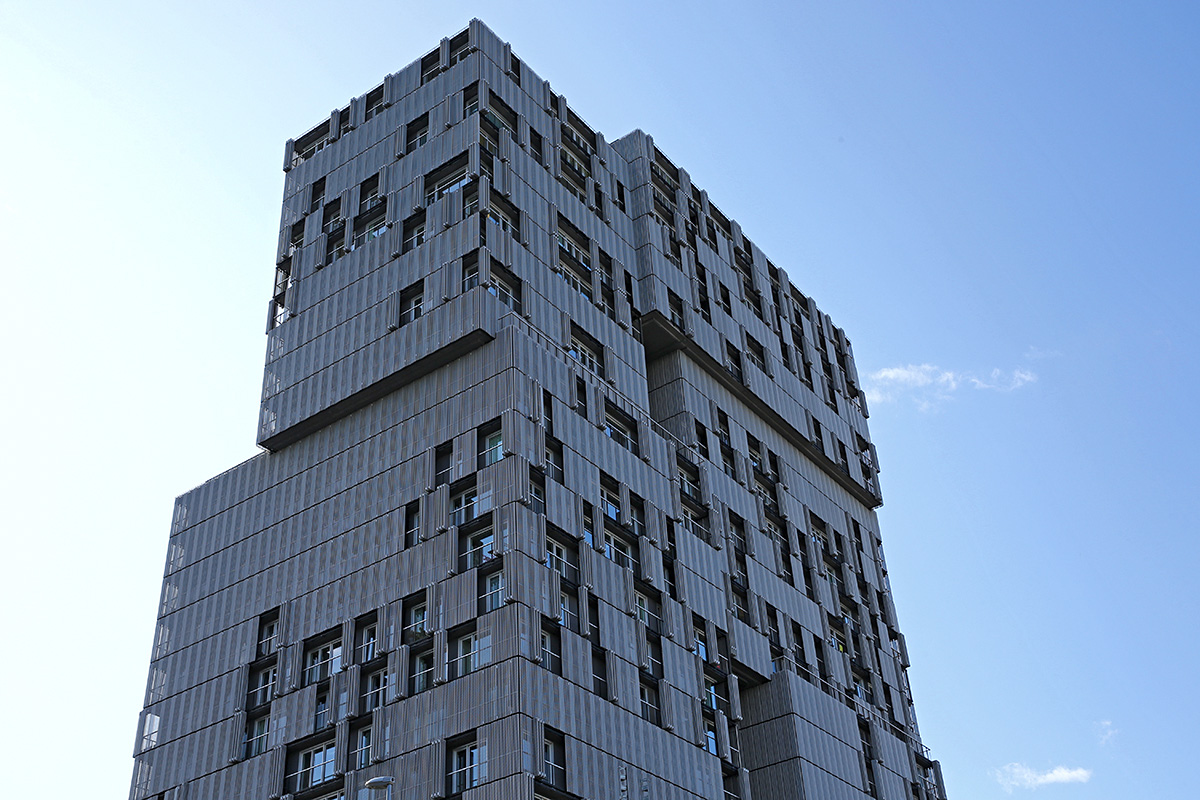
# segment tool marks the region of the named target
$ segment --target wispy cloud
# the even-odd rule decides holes
[[[1038,771],[1019,763],[1011,763],[993,771],[993,776],[1003,789],[1010,794],[1016,789],[1036,789],[1050,784],[1084,783],[1088,782],[1092,774],[1091,770],[1083,768],[1068,768],[1064,766],[1057,766],[1047,771]]]
[[[1041,348],[1035,345],[1030,345],[1023,357],[1028,360],[1040,360],[1058,358],[1064,355],[1061,350]]]
[[[948,370],[926,363],[885,368],[870,374],[866,383],[867,402],[871,404],[891,402],[904,397],[910,397],[920,410],[928,411],[953,398],[956,392],[962,387],[1001,392],[1010,392],[1037,380],[1037,375],[1029,369],[1019,368],[1007,371],[996,368],[984,377],[974,373]]]
[[[1110,720],[1103,720],[1095,724],[1095,729],[1101,746],[1107,745],[1115,738],[1119,731]]]
[[[981,389],[989,389],[1003,392],[1012,391],[1028,383],[1034,382],[1038,379],[1036,374],[1028,370],[1018,368],[1013,370],[1010,375],[999,369],[993,369],[987,380],[969,376],[969,381],[974,388]]]

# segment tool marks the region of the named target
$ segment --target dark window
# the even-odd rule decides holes
[[[423,281],[418,281],[401,291],[399,304],[400,314],[400,326],[405,325],[414,321],[422,315],[424,302],[424,286]]]
[[[403,228],[403,236],[402,253],[407,253],[424,243],[426,231],[426,212],[422,210],[405,220]]]
[[[406,140],[405,153],[409,152],[426,143],[429,135],[429,126],[428,113],[424,113],[407,124],[406,129]]]
[[[365,99],[365,107],[364,121],[368,121],[382,112],[384,105],[384,85],[380,86],[368,93]]]
[[[313,182],[310,188],[310,200],[308,213],[314,213],[320,209],[324,199],[326,179],[322,177]]]
[[[405,505],[404,516],[404,537],[405,547],[411,547],[416,545],[420,539],[420,522],[419,501],[415,500]]]

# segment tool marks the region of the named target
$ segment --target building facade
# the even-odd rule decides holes
[[[642,131],[607,142],[482,23],[475,22],[286,146],[284,198],[258,440],[265,452],[181,496],[176,503],[146,697],[136,740],[131,800],[366,800],[366,780],[388,775],[396,798],[883,799],[943,799],[939,768],[920,741],[874,510],[881,502],[864,401],[848,339]]]

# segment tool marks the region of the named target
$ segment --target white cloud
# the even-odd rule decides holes
[[[1110,720],[1104,720],[1096,723],[1095,728],[1101,746],[1107,745],[1115,738],[1119,731]]]
[[[868,404],[876,404],[890,402],[905,396],[909,396],[921,411],[929,411],[946,401],[953,399],[954,393],[964,386],[969,386],[975,389],[1002,392],[1010,392],[1037,380],[1037,375],[1028,369],[1016,368],[1009,373],[996,367],[985,378],[974,374],[943,369],[932,364],[924,363],[884,368],[869,375],[865,387]]]
[[[1044,349],[1034,345],[1030,345],[1025,353],[1024,357],[1029,360],[1037,360],[1058,358],[1063,356],[1063,352],[1055,349]]]
[[[1091,770],[1083,768],[1068,768],[1064,766],[1057,766],[1049,770],[1039,772],[1019,763],[1011,763],[993,772],[993,776],[1004,790],[1011,794],[1014,789],[1036,789],[1049,784],[1088,783],[1092,774]]]
[[[967,378],[975,389],[987,389],[1005,392],[1014,390],[1028,383],[1036,382],[1037,378],[1036,374],[1028,370],[1018,368],[1013,370],[1010,376],[999,369],[993,369],[987,381],[976,377]]]

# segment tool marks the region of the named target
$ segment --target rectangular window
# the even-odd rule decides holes
[[[453,679],[468,674],[479,667],[478,661],[477,640],[473,632],[458,637],[451,642],[448,657],[448,678]]]
[[[529,132],[529,142],[531,155],[539,165],[544,164],[543,147],[543,138],[537,131],[530,127]]]
[[[354,221],[354,232],[350,249],[355,250],[382,236],[387,232],[385,198],[379,198],[377,204],[369,210],[360,214]]]
[[[752,337],[748,335],[746,336],[747,348],[747,353],[751,362],[763,372],[767,372],[765,352],[762,344]]]
[[[468,117],[478,111],[479,103],[479,84],[477,81],[463,89],[463,114],[464,118]]]
[[[277,677],[277,667],[273,665],[256,670],[251,676],[247,702],[247,708],[253,708],[270,702]]]
[[[384,108],[384,86],[382,85],[367,94],[365,100],[365,105],[364,122],[370,120],[382,112]]]
[[[585,381],[577,376],[575,388],[575,402],[574,409],[578,414],[586,419],[588,415],[587,388]]]
[[[336,747],[334,743],[328,743],[299,753],[297,770],[293,775],[292,787],[294,791],[300,791],[317,786],[335,777],[337,773],[337,758]]]
[[[304,685],[310,685],[325,680],[335,673],[341,670],[342,660],[342,644],[341,639],[310,646],[305,653],[304,670]]]
[[[708,647],[706,627],[699,618],[695,618],[693,631],[695,643],[695,651],[702,661],[707,662],[709,652]]]
[[[493,259],[491,265],[492,280],[487,292],[498,298],[501,303],[515,313],[522,313],[522,290],[521,281],[513,274]]]
[[[606,658],[603,652],[593,651],[592,661],[593,681],[593,691],[599,696],[604,699],[608,699],[607,662]]]
[[[321,150],[328,144],[329,122],[327,121],[295,141],[294,145],[293,166],[309,158]]]
[[[574,632],[579,632],[579,609],[577,596],[572,591],[565,590],[560,591],[559,606],[560,625]]]
[[[646,534],[646,519],[645,504],[642,498],[633,493],[630,493],[630,505],[629,524],[634,534],[639,537]]]
[[[472,180],[468,173],[468,155],[464,153],[459,156],[448,161],[425,175],[424,182],[425,191],[424,204],[427,208],[442,197],[466,187]]]
[[[432,649],[414,653],[411,657],[410,678],[411,686],[411,694],[416,694],[432,687],[433,683],[433,654]]]
[[[405,151],[409,152],[425,144],[428,139],[429,133],[429,126],[428,113],[424,113],[407,124],[406,129],[406,144]]]
[[[479,589],[480,598],[479,605],[479,613],[484,614],[500,608],[504,603],[504,577],[502,571],[495,571],[481,577]]]
[[[639,688],[640,706],[642,718],[656,725],[660,724],[658,689],[652,682],[642,679]]]
[[[480,281],[480,276],[477,250],[463,257],[462,264],[462,292],[466,292],[478,286]]]
[[[636,553],[636,546],[630,543],[620,536],[607,530],[604,537],[605,556],[621,566],[637,570],[638,564]]]
[[[257,649],[257,657],[264,657],[275,652],[277,643],[278,609],[260,616]]]
[[[579,583],[580,577],[578,548],[570,542],[566,534],[559,534],[556,528],[554,533],[547,532],[545,565],[560,573],[563,579],[575,584]]]
[[[535,514],[544,515],[546,510],[546,494],[544,476],[536,473],[535,469],[531,465],[530,470],[530,508]]]
[[[385,199],[380,190],[380,174],[376,173],[361,183],[359,190],[359,215],[380,205]]]
[[[485,754],[477,744],[473,742],[455,748],[451,751],[448,775],[448,794],[458,794],[481,784],[486,778],[486,761]]]
[[[471,51],[469,43],[469,31],[464,31],[451,40],[449,44],[450,48],[450,54],[449,63],[451,67],[464,60]]]
[[[420,524],[419,501],[412,501],[405,506],[404,517],[404,539],[405,547],[414,547],[420,540]]]
[[[410,644],[429,635],[431,631],[428,622],[428,609],[424,590],[406,598],[403,602],[403,622],[402,639],[406,644]]]
[[[562,675],[561,635],[558,630],[558,626],[544,623],[541,633],[541,648],[542,666],[557,675]]]
[[[510,235],[515,239],[520,240],[521,236],[520,229],[520,211],[511,203],[506,200],[498,193],[493,191],[487,208],[484,213],[484,222],[498,226],[500,230]],[[485,228],[482,234],[486,237],[488,233]]]
[[[350,756],[350,769],[364,769],[370,766],[371,762],[372,734],[372,728],[368,726],[359,729],[354,736],[353,740],[354,748]]]
[[[682,460],[677,460],[677,466],[681,496],[697,504],[703,504],[703,498],[698,467]]]
[[[400,311],[400,326],[411,323],[421,316],[423,309],[424,285],[423,281],[418,281],[405,289],[401,292],[399,305]]]
[[[715,723],[705,721],[705,750],[711,754],[718,755],[717,738]]]
[[[635,610],[637,619],[652,632],[659,633],[662,627],[661,608],[657,601],[640,592],[635,592]]]
[[[422,210],[406,219],[403,225],[403,234],[402,253],[407,253],[424,243],[426,232],[426,212]]]
[[[451,471],[451,461],[453,450],[453,444],[451,440],[436,447],[434,454],[435,466],[435,487],[449,482],[449,478]]]
[[[621,520],[621,504],[618,485],[616,481],[607,475],[602,475],[601,482],[601,491],[603,512],[605,516],[619,524]]]
[[[477,444],[478,448],[477,469],[482,469],[502,460],[505,454],[503,436],[500,419],[496,419],[479,427],[477,434]]]
[[[462,554],[460,558],[460,570],[464,571],[481,566],[489,561],[495,556],[494,545],[494,533],[492,527],[488,527],[469,534],[464,534],[461,539]]]
[[[725,369],[740,383],[744,383],[745,381],[742,365],[741,356],[739,352],[732,343],[726,342],[726,358]]]
[[[246,758],[251,758],[266,752],[268,743],[270,715],[264,715],[251,720],[247,725],[246,752]]]
[[[462,490],[451,496],[449,508],[451,523],[457,526],[461,526],[475,518],[477,494],[476,490],[473,486]]]
[[[606,416],[604,432],[611,439],[622,447],[637,455],[640,451],[639,446],[638,429],[636,421],[620,410],[610,404],[606,403]]]
[[[710,458],[710,453],[706,428],[697,418],[694,422],[694,427],[697,447],[696,448],[698,456],[707,460]]]
[[[322,693],[317,695],[315,702],[314,725],[315,729],[319,731],[331,723],[329,712],[329,707],[328,694]]]
[[[545,455],[546,473],[550,479],[563,484],[565,480],[563,445],[557,440],[547,436],[546,441],[546,451]]]
[[[578,362],[601,378],[605,378],[605,363],[603,346],[576,326],[572,325],[571,340],[568,349],[568,354]]]
[[[144,719],[140,746],[140,750],[144,751],[155,746],[157,742],[161,719],[159,715],[152,713],[147,713]]]
[[[543,756],[543,770],[545,774],[545,783],[565,791],[566,785],[565,745],[563,734],[546,727],[544,731]]]
[[[389,680],[387,670],[378,670],[368,675],[364,682],[363,698],[365,709],[369,711],[383,705]]]

